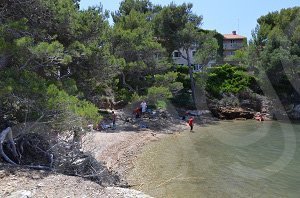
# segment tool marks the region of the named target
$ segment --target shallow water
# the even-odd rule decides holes
[[[144,148],[142,153],[135,162],[135,167],[129,176],[129,181],[135,188],[155,197],[250,197],[300,197],[300,124],[294,124],[275,122],[235,121],[227,121],[205,126],[196,127],[194,133],[186,131],[181,133],[172,135],[161,140],[148,145]]]

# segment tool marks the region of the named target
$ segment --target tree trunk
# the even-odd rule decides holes
[[[186,59],[187,57],[187,60],[189,69],[189,73],[191,85],[192,97],[193,103],[195,107],[196,105],[195,90],[195,85],[193,75],[193,68],[191,64],[190,57],[188,49],[186,50],[185,50],[187,55]]]
[[[121,72],[122,83],[123,87],[127,87],[131,92],[135,92],[135,91],[130,85],[126,83],[126,78],[124,72]]]

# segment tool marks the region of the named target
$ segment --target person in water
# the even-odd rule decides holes
[[[259,112],[260,113],[256,115],[255,118],[256,120],[262,122],[260,121],[264,121],[264,119],[263,114]]]
[[[193,127],[194,123],[193,124],[194,120],[194,117],[193,116],[189,118],[191,119],[188,120],[188,124],[190,127],[190,131],[193,131]]]

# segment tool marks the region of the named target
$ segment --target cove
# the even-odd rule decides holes
[[[300,132],[300,125],[288,123],[268,121],[264,122],[250,121],[223,121],[208,125],[196,127],[194,133],[186,131],[174,134],[145,146],[135,162],[135,167],[128,176],[129,182],[133,185],[135,189],[140,190],[154,197],[272,197],[299,197],[300,191],[300,150],[299,146]]]

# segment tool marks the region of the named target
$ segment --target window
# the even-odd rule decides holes
[[[231,43],[235,43],[235,40],[231,40]]]
[[[181,53],[177,51],[176,51],[174,52],[173,53],[173,57],[180,57],[181,55]]]

